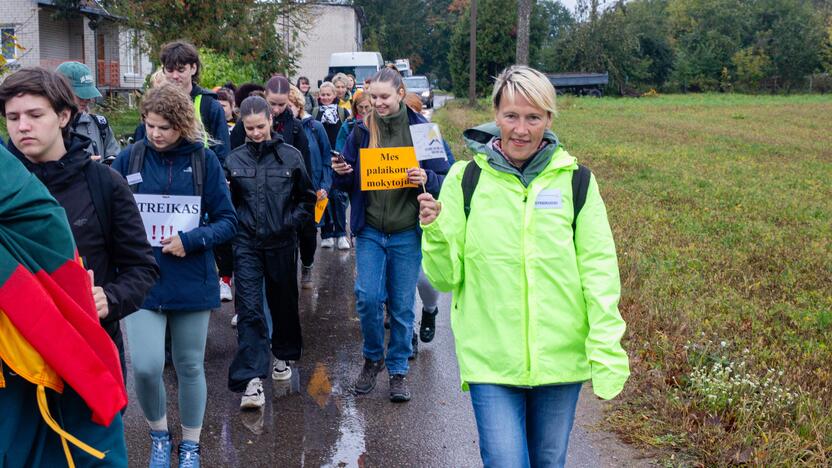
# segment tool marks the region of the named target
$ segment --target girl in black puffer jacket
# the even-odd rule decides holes
[[[240,104],[240,123],[246,130],[246,143],[232,151],[226,162],[226,173],[231,185],[232,202],[237,210],[239,222],[238,233],[233,242],[236,295],[235,307],[237,315],[238,350],[229,370],[229,388],[233,391],[245,391],[241,404],[241,408],[260,408],[265,403],[262,380],[266,378],[270,365],[270,349],[275,358],[271,377],[276,380],[287,380],[292,374],[286,362],[300,359],[302,347],[301,331],[298,313],[297,254],[297,227],[311,220],[316,197],[301,154],[297,149],[284,143],[281,136],[271,133],[271,112],[266,100],[258,96],[250,96]],[[263,304],[263,284],[265,279],[266,298],[274,325],[270,341]]]

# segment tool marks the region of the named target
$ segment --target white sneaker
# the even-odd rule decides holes
[[[292,373],[291,369],[286,361],[275,359],[274,362],[272,374],[272,379],[278,381],[290,380]]]
[[[232,319],[231,321],[231,325],[232,327],[236,327],[238,322],[238,316],[239,315],[235,314]]]
[[[255,409],[263,407],[265,403],[265,396],[262,382],[260,378],[254,378],[248,382],[246,390],[241,400],[240,409]]]
[[[220,298],[222,302],[229,302],[233,300],[233,296],[232,291],[230,286],[222,280],[219,281],[220,287]]]
[[[328,239],[323,239],[321,242],[321,247],[324,248],[333,248],[335,244],[335,239],[333,238],[326,238]]]
[[[342,236],[338,238],[337,245],[339,250],[347,250],[351,248],[349,241],[346,236]]]

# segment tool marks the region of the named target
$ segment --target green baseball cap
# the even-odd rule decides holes
[[[89,68],[84,64],[77,62],[63,62],[56,70],[68,79],[76,95],[81,99],[91,99],[103,96],[95,86],[93,77]]]

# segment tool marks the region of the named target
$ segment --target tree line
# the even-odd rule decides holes
[[[529,23],[529,64],[546,72],[608,72],[610,77],[609,92],[625,94],[655,89],[666,92],[742,91],[757,92],[832,91],[832,0],[579,0],[574,12],[553,0],[536,0],[532,8]],[[408,57],[417,73],[430,73],[440,86],[461,96],[466,94],[468,86],[470,0],[418,0],[396,3],[394,9],[388,0],[354,0],[354,4],[363,8],[366,17],[364,50],[379,50],[386,59]],[[515,49],[518,38],[518,0],[478,0],[477,29],[477,91],[481,96],[488,92],[494,76],[504,67],[516,62]]]

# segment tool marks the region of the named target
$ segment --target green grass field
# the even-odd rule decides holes
[[[832,96],[802,96],[682,95],[635,99],[561,98],[553,129],[567,150],[594,171],[601,187],[617,243],[623,290],[620,309],[629,326],[625,344],[631,358],[632,378],[607,422],[631,442],[657,447],[671,465],[681,457],[694,465],[710,466],[743,463],[766,466],[832,464],[832,349],[832,164]],[[434,116],[459,159],[472,157],[461,141],[461,130],[493,118],[485,102],[476,110],[454,101]]]

